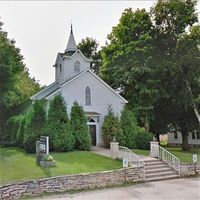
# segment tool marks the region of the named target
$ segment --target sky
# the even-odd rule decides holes
[[[134,10],[138,8],[140,9],[145,8],[148,12],[152,5],[156,3],[156,0],[145,0],[147,1],[138,0],[136,1],[0,1],[0,20],[4,23],[3,28],[8,34],[8,38],[16,40],[16,46],[19,47],[24,58],[24,62],[29,70],[30,75],[36,79],[42,85],[48,85],[53,82],[55,78],[55,74],[53,66],[58,52],[64,52],[66,47],[70,31],[70,24],[72,21],[75,39],[77,44],[84,38],[88,36],[96,39],[101,46],[105,45],[107,36],[111,31],[113,26],[116,26],[124,9],[131,7]],[[198,3],[198,9],[200,12],[200,3]]]

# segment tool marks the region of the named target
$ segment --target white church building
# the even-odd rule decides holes
[[[71,26],[71,30],[67,46],[64,53],[58,53],[55,63],[53,66],[55,69],[55,81],[44,89],[29,98],[33,101],[44,99],[46,100],[46,110],[48,111],[50,101],[57,95],[61,95],[64,97],[67,107],[67,111],[70,115],[71,107],[76,100],[83,108],[86,116],[88,120],[88,124],[92,142],[92,146],[102,146],[103,144],[101,133],[101,129],[104,118],[107,112],[108,105],[112,105],[113,110],[115,114],[119,116],[124,107],[127,102],[126,100],[100,78],[90,70],[90,63],[93,61],[90,59],[85,57],[81,51],[77,47],[74,37],[72,28]]]

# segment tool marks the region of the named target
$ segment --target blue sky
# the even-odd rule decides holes
[[[21,49],[21,53],[24,57],[24,62],[29,70],[30,74],[36,78],[43,85],[48,85],[54,81],[54,69],[52,66],[54,63],[56,58],[57,52],[63,52],[66,47],[70,30],[70,21],[72,21],[76,43],[87,36],[95,38],[101,46],[105,44],[106,38],[111,31],[113,26],[117,24],[122,13],[125,8],[132,7],[133,9],[142,8],[148,9],[157,1],[143,1],[137,0],[139,1],[0,1],[0,14],[1,20],[4,24],[3,29],[8,32],[8,37],[16,40],[16,46]],[[200,2],[198,5],[198,10],[200,10]]]

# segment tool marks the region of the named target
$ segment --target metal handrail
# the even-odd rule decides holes
[[[180,174],[180,159],[178,158],[174,155],[162,147],[158,145],[152,145],[152,149],[153,147],[156,151],[157,148],[158,154],[157,153],[158,158],[159,158],[165,162],[174,169]]]
[[[144,166],[145,164],[145,163],[139,156],[134,153],[129,149],[128,148],[123,146],[119,146],[119,158],[125,158],[129,161],[127,162],[134,164],[136,166]],[[121,154],[122,152],[122,156]]]

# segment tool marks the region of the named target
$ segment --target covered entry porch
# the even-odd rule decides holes
[[[99,126],[100,122],[100,116],[102,115],[96,112],[85,112],[85,114],[87,118],[87,125],[88,125],[91,138],[92,146],[99,146],[100,140],[100,124]]]

